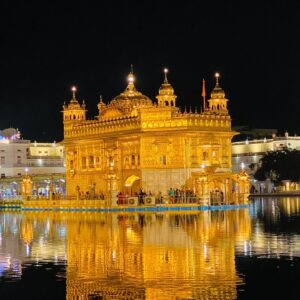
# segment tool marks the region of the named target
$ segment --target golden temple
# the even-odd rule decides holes
[[[76,97],[76,87],[72,88],[73,96],[69,103],[63,105],[64,141],[66,157],[66,188],[68,196],[88,195],[92,197],[102,194],[111,199],[119,192],[130,195],[142,190],[153,195],[160,193],[167,195],[170,189],[190,190],[201,199],[205,201],[210,201],[215,192],[221,193],[225,204],[234,203],[245,203],[248,195],[249,183],[248,176],[243,172],[234,175],[231,170],[231,139],[236,133],[231,128],[231,118],[228,112],[224,89],[220,87],[217,73],[215,87],[211,93],[210,98],[207,102],[205,88],[203,81],[203,112],[182,112],[176,104],[176,96],[174,90],[167,77],[167,72],[165,68],[165,78],[160,88],[155,102],[137,90],[134,83],[135,79],[133,71],[127,76],[128,84],[125,90],[106,104],[100,99],[98,106],[99,114],[94,120],[87,120],[86,115],[87,111],[84,101],[80,104]]]

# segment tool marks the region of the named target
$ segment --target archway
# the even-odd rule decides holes
[[[140,184],[141,180],[138,176],[134,175],[130,175],[125,181],[124,185],[126,194],[133,195],[137,192],[138,193],[140,189]]]

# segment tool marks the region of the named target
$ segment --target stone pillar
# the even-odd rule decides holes
[[[107,203],[109,207],[113,206],[117,206],[117,195],[119,191],[118,192],[117,181],[117,176],[114,174],[109,174],[107,177],[107,183],[108,199],[108,203]]]
[[[28,200],[32,194],[32,181],[30,176],[29,175],[25,175],[22,181],[22,194],[23,200]]]

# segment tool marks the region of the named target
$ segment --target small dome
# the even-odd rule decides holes
[[[168,69],[164,69],[164,71],[165,77],[163,82],[159,89],[159,93],[156,97],[159,106],[166,106],[175,107],[176,105],[176,99],[178,97],[174,94],[174,90],[172,86],[168,81],[167,75],[168,71]]]
[[[134,85],[134,77],[132,73],[130,73],[127,78],[128,80],[128,85],[124,92],[117,96],[110,102],[109,106],[114,107],[118,109],[123,112],[128,113],[135,107],[137,108],[140,107],[152,106],[153,104],[150,98],[149,98],[141,93],[142,92],[137,91]]]
[[[174,90],[172,86],[172,85],[167,82],[164,82],[159,89],[159,95],[174,95]]]
[[[224,99],[225,98],[225,94],[224,90],[220,87],[218,83],[217,83],[215,87],[211,93],[211,98],[215,99],[216,98]]]

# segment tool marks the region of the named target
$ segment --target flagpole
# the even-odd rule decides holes
[[[205,80],[203,79],[202,91],[203,103],[203,112],[207,111],[206,110],[206,95],[205,84]]]

